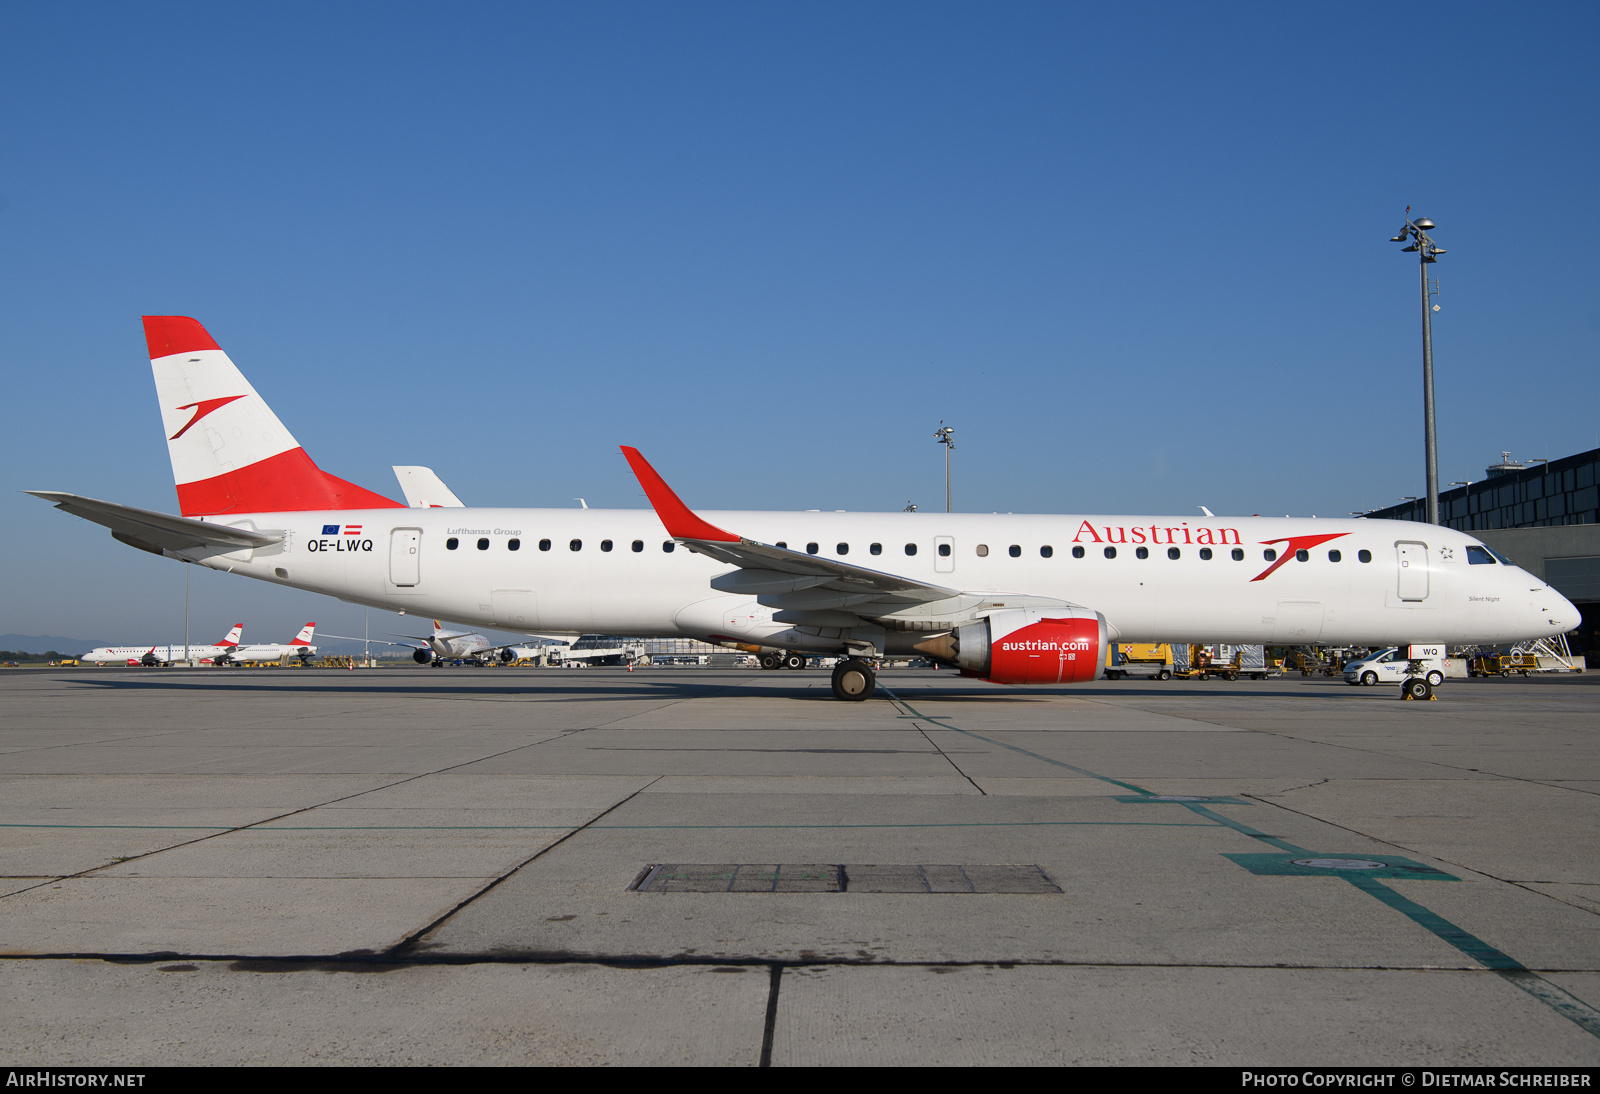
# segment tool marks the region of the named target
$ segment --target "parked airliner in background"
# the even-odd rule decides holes
[[[885,513],[693,512],[634,448],[623,449],[654,510],[410,508],[319,469],[198,321],[156,315],[144,319],[182,518],[59,492],[32,492],[68,512],[107,526],[119,541],[159,554],[384,609],[527,633],[597,633],[696,638],[753,652],[805,651],[842,656],[832,678],[836,696],[854,701],[873,694],[875,658],[918,651],[1000,684],[1057,684],[1095,679],[1110,640],[1298,644],[1500,643],[1559,634],[1578,625],[1578,610],[1556,591],[1462,532],[1408,521]]]
[[[300,631],[296,637],[286,644],[269,643],[240,646],[223,657],[217,659],[217,664],[276,662],[292,655],[307,662],[318,650],[312,643],[316,626],[315,622],[309,622]]]
[[[99,647],[83,655],[79,660],[86,663],[104,664],[108,663],[145,664],[168,664],[189,659],[207,663],[213,663],[232,654],[242,635],[242,623],[236,623],[224,638],[213,644],[196,644],[186,647],[181,644]]]

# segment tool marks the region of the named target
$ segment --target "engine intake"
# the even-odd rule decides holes
[[[1103,616],[1087,608],[1056,608],[1048,609],[1006,609],[958,626],[954,631],[916,644],[913,648],[943,662],[958,666],[964,673],[1007,684],[1053,684],[1091,681],[1099,675],[1107,647],[1107,626]]]

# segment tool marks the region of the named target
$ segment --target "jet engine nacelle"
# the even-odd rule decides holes
[[[501,649],[498,656],[501,664],[510,664],[518,660],[527,659],[537,659],[542,651],[538,647],[515,646],[509,646]]]
[[[413,652],[413,660],[420,665],[428,665],[432,663],[433,659],[433,653],[429,650],[419,648]]]
[[[1107,648],[1107,626],[1103,616],[1087,608],[1005,609],[958,626],[953,632],[917,644],[914,648],[962,669],[963,673],[1006,684],[1052,684],[1086,682],[1098,677]]]

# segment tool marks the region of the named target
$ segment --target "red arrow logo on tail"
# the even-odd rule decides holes
[[[168,440],[175,440],[182,437],[196,422],[222,406],[245,396],[243,395],[231,396],[204,400],[175,408],[179,410],[190,409],[195,409],[195,413],[187,423]]]

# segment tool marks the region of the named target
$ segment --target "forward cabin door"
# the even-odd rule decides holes
[[[1427,544],[1401,541],[1396,543],[1398,568],[1398,596],[1403,601],[1423,601],[1429,596],[1429,576],[1427,552]]]
[[[420,546],[421,532],[417,529],[394,529],[391,535],[390,558],[390,579],[393,585],[400,587],[414,587],[420,583]]]

